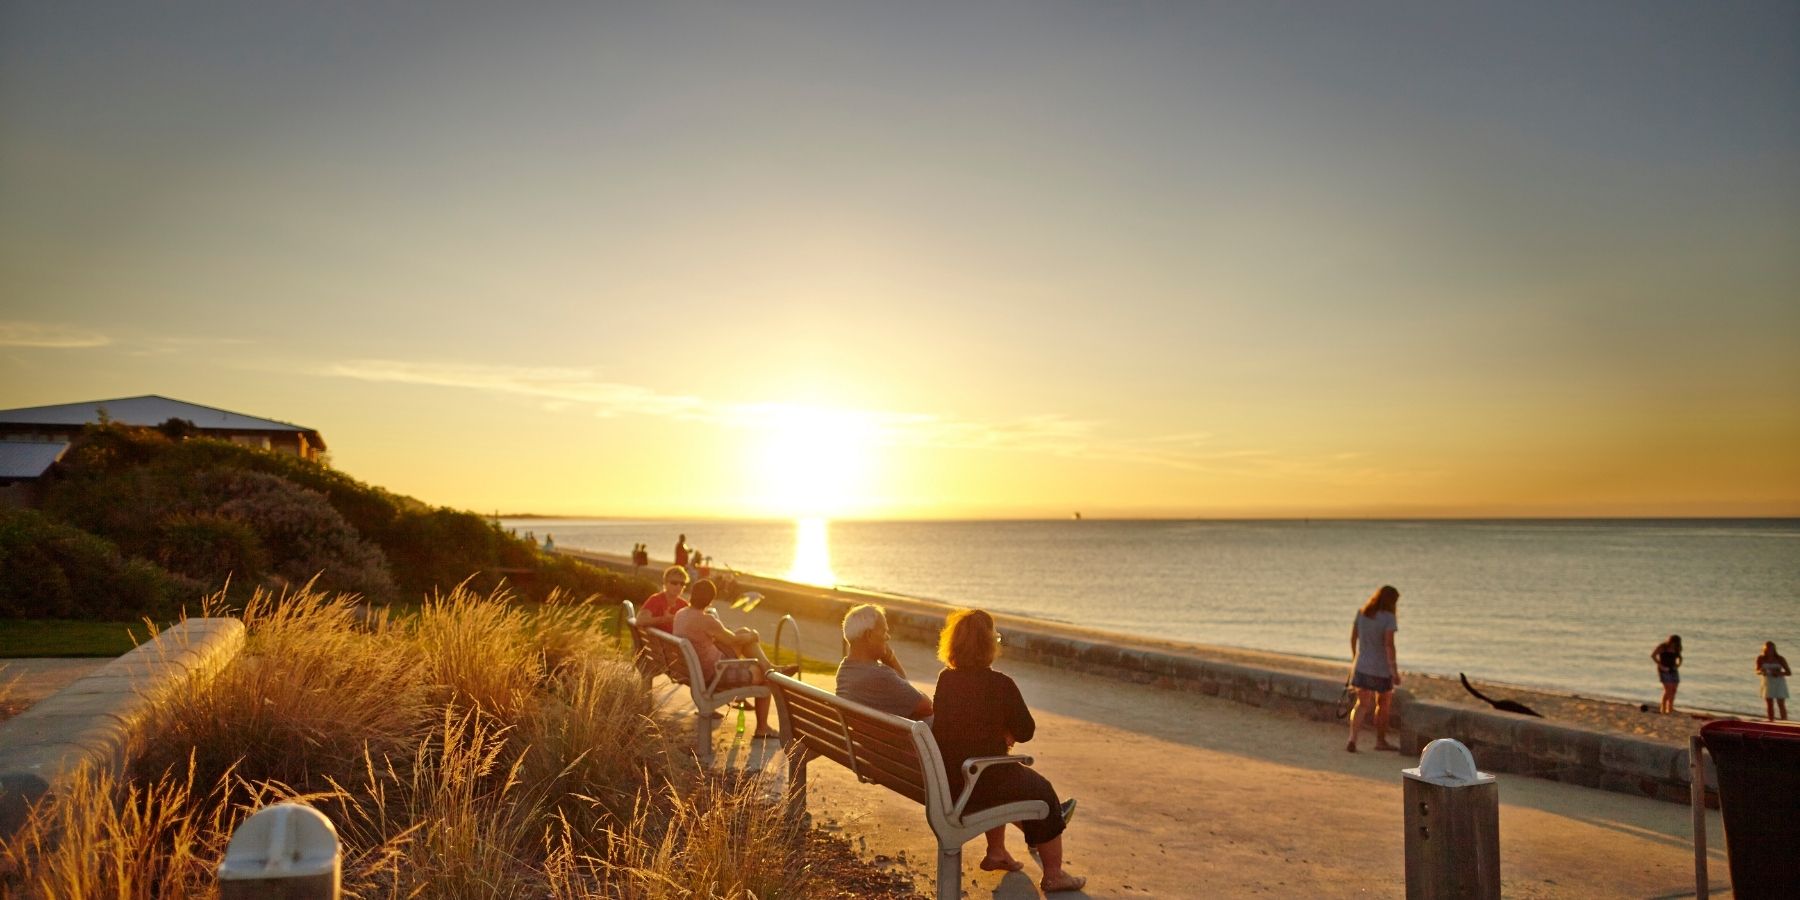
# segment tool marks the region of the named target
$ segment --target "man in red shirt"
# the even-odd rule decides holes
[[[637,617],[638,627],[650,627],[671,633],[675,614],[689,605],[681,596],[689,581],[686,571],[681,566],[672,566],[665,570],[663,580],[664,589],[646,599]]]

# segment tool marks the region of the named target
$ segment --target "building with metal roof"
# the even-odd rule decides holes
[[[70,444],[64,441],[40,441],[0,440],[0,486],[6,486],[18,481],[36,479],[63,456]]]
[[[154,427],[174,418],[191,422],[202,435],[311,460],[321,460],[327,446],[316,429],[154,395],[134,397],[14,409],[0,411],[0,440],[31,441],[72,441],[86,425],[107,421],[134,426]]]

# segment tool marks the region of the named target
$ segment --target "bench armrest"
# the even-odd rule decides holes
[[[716,691],[718,685],[728,666],[740,666],[745,665],[760,666],[760,661],[750,658],[723,658],[716,663],[714,676],[708,687],[708,693]]]
[[[1002,755],[1000,756],[972,757],[964,761],[962,768],[965,775],[965,785],[951,813],[952,818],[960,819],[967,803],[981,774],[991,766],[1007,764],[1033,765],[1034,757],[1022,755]]]

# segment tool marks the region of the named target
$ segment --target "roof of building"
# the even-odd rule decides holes
[[[202,429],[236,431],[274,431],[307,433],[309,441],[323,445],[315,429],[276,420],[256,417],[155,395],[6,410],[0,410],[0,424],[76,426],[99,422],[102,408],[111,421],[134,426],[156,426],[172,418],[189,420]]]
[[[69,446],[68,442],[54,441],[32,441],[0,440],[0,480],[37,478],[62,456]]]

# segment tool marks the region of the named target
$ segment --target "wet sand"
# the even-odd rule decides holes
[[[1647,738],[1685,747],[1690,736],[1697,734],[1704,723],[1717,718],[1751,718],[1746,715],[1732,715],[1681,709],[1678,702],[1676,714],[1658,715],[1653,697],[1646,712],[1637,704],[1613,698],[1596,698],[1489,682],[1471,676],[1470,681],[1481,692],[1494,699],[1511,699],[1525,704],[1550,721]],[[1305,672],[1338,679],[1345,678],[1348,663],[1307,658],[1262,651],[1207,647],[1204,652],[1209,657],[1279,670]],[[1469,694],[1456,677],[1405,672],[1401,693],[1414,698],[1486,710],[1490,706]]]

